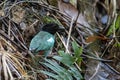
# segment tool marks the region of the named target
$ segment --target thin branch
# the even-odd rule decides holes
[[[93,80],[93,79],[97,74],[99,70],[100,66],[100,64],[98,64],[95,70],[95,72],[92,76],[92,77],[89,78],[89,80]]]
[[[66,49],[67,49],[67,47],[65,43],[65,40],[64,42],[62,38],[59,34],[58,32],[57,35],[63,44]]]
[[[66,49],[66,53],[69,53],[69,48],[68,50],[69,46],[69,43],[72,30],[74,20],[74,16],[71,21],[70,27],[68,35],[67,43],[66,46],[67,46]]]

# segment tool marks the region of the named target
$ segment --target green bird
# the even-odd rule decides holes
[[[34,37],[33,38],[31,41],[30,45],[29,50],[33,52],[32,53],[36,55],[37,54],[38,54],[42,55],[46,57],[51,51],[53,47],[55,42],[55,38],[54,34],[58,31],[59,33],[59,31],[63,31],[64,29],[64,28],[55,23],[51,23],[47,24],[43,26],[41,31]]]

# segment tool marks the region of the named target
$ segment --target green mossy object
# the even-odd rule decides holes
[[[59,21],[53,18],[48,16],[44,16],[42,19],[43,23],[46,24],[53,23],[53,22],[59,25],[62,25],[58,22]]]
[[[30,49],[31,50],[35,50],[33,51],[34,53],[32,54],[38,54],[40,50],[44,50],[45,51],[44,56],[47,56],[51,50],[54,45],[55,40],[53,39],[55,39],[54,35],[53,35],[49,33],[44,31],[40,31],[32,40],[30,44],[29,50]]]

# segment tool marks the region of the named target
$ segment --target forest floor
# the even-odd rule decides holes
[[[1,0],[0,3],[0,80],[11,80],[15,79],[26,80],[43,80],[47,79],[52,80],[120,80],[120,3],[119,5],[120,0],[63,0]],[[29,48],[30,42],[35,35],[41,30],[42,26],[52,22],[54,22],[63,27],[64,27],[65,31],[61,33],[57,32],[55,35],[55,44],[50,54],[45,58],[41,55],[33,55]]]

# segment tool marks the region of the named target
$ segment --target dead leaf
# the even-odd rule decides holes
[[[98,39],[101,40],[107,40],[109,39],[103,36],[92,35],[94,36],[90,36],[86,38],[86,42],[88,43],[93,42]]]
[[[80,13],[77,20],[77,25],[81,30],[82,31],[86,33],[82,34],[86,36],[93,35],[93,33],[90,29],[91,27],[88,23],[86,19],[82,13]]]
[[[81,12],[79,15],[77,8],[74,7],[76,6],[74,6],[70,3],[66,3],[62,1],[64,0],[58,0],[58,7],[60,11],[60,12],[69,17],[75,21],[76,21],[77,25],[77,27],[79,27],[81,29],[82,35],[86,36],[91,35],[93,35],[92,31],[88,28],[90,28],[90,26],[87,21],[83,14]]]
[[[78,10],[71,4],[66,2],[66,3],[61,0],[58,0],[58,7],[60,11],[61,12],[65,15],[71,18],[74,18],[75,21],[78,15]]]
[[[17,23],[20,23],[22,20],[25,14],[25,10],[24,10],[19,6],[15,6],[17,7],[13,8],[12,13],[13,13],[13,17],[12,20]]]

